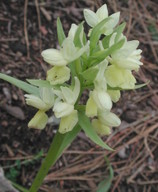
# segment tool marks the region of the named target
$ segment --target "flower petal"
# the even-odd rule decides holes
[[[71,24],[71,27],[69,31],[68,36],[69,37],[72,39],[74,39],[74,37],[78,27],[76,24]]]
[[[87,44],[81,48],[76,50],[76,51],[71,59],[71,62],[77,59],[85,53],[89,48],[89,42],[87,42]]]
[[[120,15],[120,12],[116,12],[118,13],[115,13],[111,15],[110,14],[110,18],[111,18],[113,19],[109,21],[110,23],[110,27],[113,28],[118,24]]]
[[[99,8],[96,13],[97,17],[98,17],[99,21],[101,21],[106,18],[108,17],[108,12],[107,5],[105,4]]]
[[[107,92],[103,91],[99,91],[95,90],[92,92],[92,96],[94,100],[97,105],[98,108],[102,110],[110,110],[112,107],[112,102],[110,97]]]
[[[99,111],[98,114],[99,119],[104,125],[112,127],[116,127],[120,125],[121,123],[120,119],[113,113],[108,111]]]
[[[76,77],[74,77],[75,81],[75,85],[73,91],[69,88],[67,87],[63,87],[62,85],[61,89],[63,96],[64,99],[67,103],[72,104],[74,105],[77,100],[78,97],[80,92],[80,82],[78,78]]]
[[[75,85],[73,90],[74,96],[74,105],[77,100],[80,92],[80,82],[78,78],[76,77],[74,77],[75,81]]]
[[[67,116],[74,110],[74,106],[70,104],[64,102],[58,101],[60,102],[55,103],[53,110],[55,114],[56,117],[59,118]]]
[[[27,105],[29,105],[41,110],[45,111],[48,110],[49,107],[48,106],[43,100],[38,97],[33,95],[25,94],[24,96],[26,97],[26,101]]]
[[[63,97],[65,101],[66,102],[70,104],[74,104],[74,95],[73,91],[69,88],[67,87],[63,87],[62,85],[61,89],[63,96]]]
[[[74,60],[76,59],[73,59],[74,56],[78,50],[78,48],[76,48],[73,42],[73,39],[69,37],[67,38],[63,41],[63,42],[61,50],[61,52],[65,60],[69,63]]]
[[[107,87],[106,80],[104,74],[106,67],[107,69],[108,62],[105,58],[98,66],[99,66],[99,70],[96,77],[94,81],[95,89],[99,91],[100,90],[102,90],[106,91]]]
[[[47,80],[51,83],[49,84],[53,85],[61,84],[69,80],[70,78],[70,69],[68,67],[64,66],[54,66],[54,67],[47,71]]]
[[[59,132],[63,134],[70,131],[74,128],[78,121],[78,117],[77,110],[74,110],[72,113],[67,116],[61,118],[61,120],[59,128]]]
[[[30,128],[43,129],[44,129],[47,123],[48,119],[48,117],[44,111],[39,110],[30,121],[28,124],[29,129]]]
[[[118,90],[107,90],[107,92],[110,96],[112,101],[115,103],[119,101],[121,94],[120,96],[120,91]]]
[[[98,18],[96,14],[96,13],[93,12],[93,11],[86,9],[84,9],[84,17],[87,23],[90,27],[92,27],[96,26],[98,22]]]
[[[94,129],[97,133],[98,134],[101,136],[108,135],[111,133],[111,129],[107,126],[101,123],[102,122],[97,119],[93,119],[92,121],[92,125]]]
[[[109,66],[105,72],[105,76],[108,84],[112,87],[119,87],[125,89],[134,89],[136,81],[136,80],[132,74],[130,70],[120,68],[113,65],[112,65],[110,66]]]
[[[67,64],[68,63],[66,59],[65,61],[65,59],[60,51],[56,49],[46,49],[48,50],[44,50],[41,54],[44,60],[45,61],[51,65],[63,66]]]
[[[46,104],[50,106],[50,108],[53,106],[54,102],[54,94],[52,89],[50,88],[43,87],[42,89],[41,87],[40,94],[41,98]]]
[[[97,106],[95,102],[91,96],[90,96],[86,104],[86,109],[85,113],[88,117],[92,117],[97,116]]]

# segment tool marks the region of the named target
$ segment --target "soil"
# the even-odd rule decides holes
[[[109,177],[109,170],[104,157],[107,156],[113,168],[114,174],[110,191],[115,192],[158,192],[158,101],[158,7],[157,0],[144,0],[140,1],[132,0],[124,0],[120,1],[114,0],[89,0],[85,1],[69,0],[39,1],[1,0],[0,9],[0,72],[7,74],[22,80],[31,79],[44,79],[49,66],[41,59],[41,51],[49,47],[58,48],[56,29],[56,20],[59,16],[66,32],[69,30],[71,23],[80,23],[83,19],[83,9],[88,8],[95,10],[106,2],[110,13],[121,11],[121,22],[125,21],[127,23],[125,33],[129,40],[137,39],[141,42],[139,47],[143,50],[142,57],[143,65],[138,73],[135,73],[138,83],[144,83],[150,80],[148,85],[138,90],[123,92],[120,101],[114,106],[114,110],[120,117],[122,121],[121,126],[112,130],[112,134],[108,137],[102,139],[116,150],[113,152],[105,151],[94,144],[81,132],[50,171],[39,191],[52,192],[58,191],[62,192],[79,191],[96,191],[99,183]],[[57,125],[48,124],[46,128],[41,131],[27,128],[28,121],[35,115],[35,110],[31,107],[25,105],[24,92],[0,79],[0,165],[3,169],[7,178],[27,188],[29,188],[41,164],[42,160],[46,154],[57,129]]]

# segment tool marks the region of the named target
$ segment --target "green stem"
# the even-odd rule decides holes
[[[81,129],[79,125],[76,125],[72,131],[65,134],[61,134],[58,132],[57,132],[49,149],[48,153],[41,166],[40,169],[37,174],[35,180],[34,180],[32,185],[29,191],[30,192],[37,192],[37,191],[41,185],[51,166],[54,165],[57,160],[61,155],[65,148],[67,148],[75,138],[76,137],[78,133]]]

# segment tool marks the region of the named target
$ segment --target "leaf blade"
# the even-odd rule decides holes
[[[110,164],[109,159],[108,161],[107,157],[105,157],[105,160],[109,169],[109,177],[106,179],[105,179],[99,183],[99,184],[98,188],[96,192],[108,192],[111,186],[113,177],[114,177],[114,174],[112,166]]]
[[[27,83],[21,80],[19,80],[13,77],[9,76],[5,74],[0,73],[0,79],[4,80],[14,85],[19,88],[28,93],[33,94],[38,96],[39,94],[39,90],[38,88]]]
[[[79,124],[84,131],[87,136],[95,143],[103,148],[108,150],[113,151],[113,149],[108,146],[108,145],[103,142],[103,141],[92,128],[91,124],[88,117],[83,113],[81,112],[79,112]]]
[[[66,37],[63,29],[62,24],[59,17],[57,19],[57,33],[59,45],[62,46],[62,44],[64,40]]]

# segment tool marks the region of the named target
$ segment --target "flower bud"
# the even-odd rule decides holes
[[[121,95],[119,90],[107,90],[107,92],[110,96],[112,101],[115,103],[119,101]]]
[[[103,124],[100,120],[96,119],[93,119],[92,121],[92,125],[94,129],[97,133],[98,134],[101,136],[108,135],[111,133],[111,129],[107,126]]]

